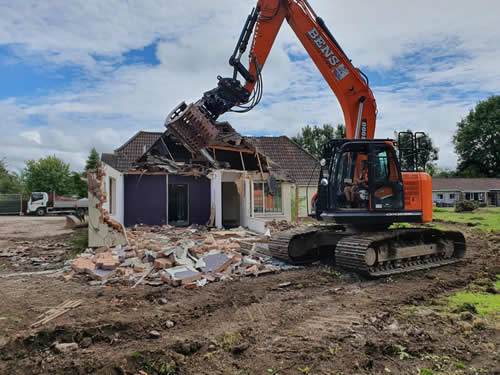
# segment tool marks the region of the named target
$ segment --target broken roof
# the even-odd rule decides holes
[[[180,174],[186,173],[193,174],[200,174],[207,173],[211,167],[239,170],[270,172],[275,178],[281,181],[295,181],[292,177],[282,168],[256,149],[254,145],[235,131],[229,123],[224,122],[214,124],[219,131],[215,140],[208,145],[206,149],[215,162],[215,165],[211,166],[208,158],[201,153],[192,154],[175,135],[167,130],[135,163],[137,169],[153,172],[164,172]]]
[[[144,154],[144,152],[150,148],[158,139],[163,133],[161,132],[153,132],[139,131],[124,144],[122,146],[115,150],[114,154],[107,153],[103,153],[101,160],[112,167],[120,171],[134,170],[133,163]]]
[[[477,192],[493,190],[500,190],[500,178],[432,178],[432,188],[434,191],[441,190],[459,191],[470,192]]]
[[[269,171],[278,179],[282,181],[292,181],[301,185],[316,184],[319,174],[318,162],[313,156],[285,136],[277,137],[243,137],[227,122],[216,122],[215,126],[218,131],[217,137],[207,148],[220,163],[219,167],[224,168],[246,170],[260,170]],[[184,148],[178,139],[168,131],[162,132],[150,132],[140,131],[112,153],[102,153],[102,161],[112,167],[122,172],[136,171],[138,166],[141,170],[160,171],[171,173],[204,173],[209,167],[206,159],[200,155],[194,155]]]
[[[286,136],[281,136],[277,137],[244,137],[255,146],[258,151],[265,155],[283,169],[287,171],[290,176],[295,180],[298,185],[312,185],[316,186],[319,178],[319,174],[320,170],[319,163],[316,158]]]

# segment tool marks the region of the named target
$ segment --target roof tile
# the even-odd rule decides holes
[[[283,169],[295,180],[298,185],[316,185],[318,181],[320,168],[317,160],[310,154],[286,136],[280,136],[278,137],[245,137],[258,151],[280,166]]]
[[[500,178],[433,178],[432,180],[433,190],[442,190],[465,191],[477,191],[500,190]]]

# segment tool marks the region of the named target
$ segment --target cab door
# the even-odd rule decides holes
[[[380,143],[378,144],[373,144],[370,154],[369,186],[370,194],[370,205],[372,211],[400,211],[404,209],[404,195],[402,179],[400,168],[394,148],[387,144]]]

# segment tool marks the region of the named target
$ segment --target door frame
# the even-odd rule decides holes
[[[169,184],[167,179],[167,219],[166,221],[168,225],[179,226],[189,226],[190,220],[190,184],[188,183],[175,183],[171,185],[185,185],[187,188],[187,197],[186,201],[187,205],[187,217],[186,221],[178,221],[174,223],[171,223],[169,216],[169,206],[170,202],[169,195],[170,189]]]

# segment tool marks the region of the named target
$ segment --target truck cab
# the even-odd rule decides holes
[[[33,192],[31,195],[27,205],[27,214],[35,214],[38,216],[44,216],[46,213],[49,199],[49,195],[45,192]]]

